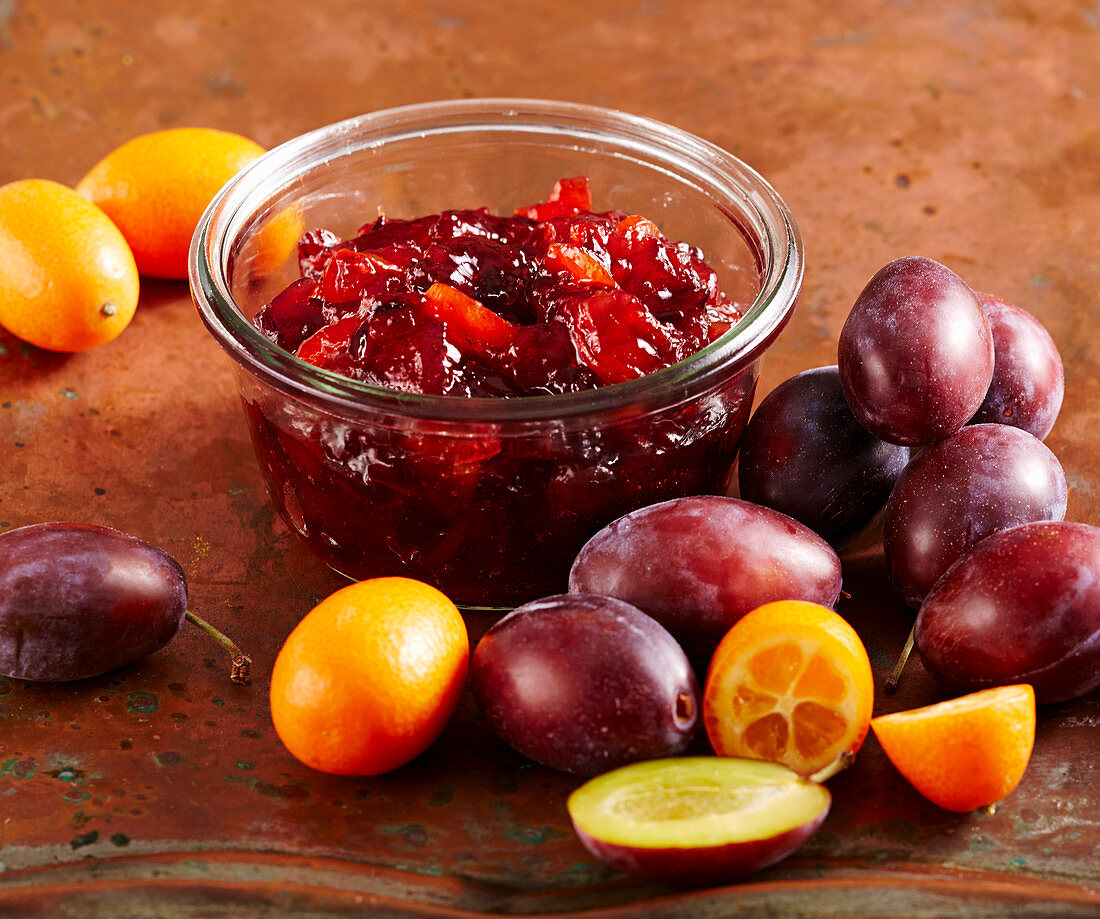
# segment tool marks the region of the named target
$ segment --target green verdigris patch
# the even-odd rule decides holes
[[[37,760],[29,758],[25,759],[10,758],[0,763],[0,777],[9,777],[17,779],[30,779],[36,775],[39,765]]]
[[[158,707],[158,698],[156,694],[145,691],[134,691],[127,694],[127,710],[131,713],[136,713],[147,714],[156,712]]]
[[[512,827],[506,833],[506,837],[512,841],[528,844],[540,844],[552,839],[566,838],[568,834],[558,828],[547,826],[536,828],[530,827]]]

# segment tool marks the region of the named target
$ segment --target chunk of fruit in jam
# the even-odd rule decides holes
[[[574,214],[591,210],[592,200],[586,176],[560,179],[555,185],[546,202],[526,207],[517,208],[514,214],[539,222],[566,215]]]
[[[319,282],[303,276],[291,284],[263,307],[254,319],[255,324],[273,341],[288,350],[296,352],[303,342],[325,325],[322,302],[316,295]]]
[[[517,327],[484,306],[479,301],[444,283],[434,282],[425,293],[426,313],[445,324],[449,334],[461,348],[491,359],[493,354],[506,349],[514,343]]]
[[[580,246],[565,244],[553,243],[547,248],[546,265],[550,268],[568,273],[574,280],[599,284],[611,287],[616,286],[613,277],[595,256]]]
[[[512,216],[495,216],[485,208],[449,211],[409,220],[379,217],[347,241],[326,230],[311,230],[298,242],[301,277],[262,308],[254,321],[271,340],[317,366],[374,384],[415,393],[499,397],[575,392],[636,378],[679,362],[733,327],[742,312],[722,294],[717,276],[695,247],[665,238],[653,220],[619,211],[595,213],[586,177],[561,178],[545,202],[517,209]]]
[[[624,382],[677,362],[680,358],[676,330],[661,323],[653,317],[636,297],[620,289],[603,289],[570,299],[564,306],[563,315],[579,357],[605,383]]]

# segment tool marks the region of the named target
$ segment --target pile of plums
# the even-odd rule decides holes
[[[743,435],[738,477],[741,496],[798,518],[840,548],[883,510],[883,543],[890,579],[906,603],[919,608],[914,633],[916,647],[933,676],[953,691],[967,691],[1015,682],[1033,684],[1040,704],[1077,697],[1100,685],[1100,528],[1065,522],[1068,486],[1060,463],[1042,441],[1053,427],[1065,394],[1062,362],[1050,334],[1031,314],[996,297],[973,292],[953,271],[925,257],[897,259],[879,271],[858,297],[839,335],[838,364],[801,373],[780,385],[762,401]]]

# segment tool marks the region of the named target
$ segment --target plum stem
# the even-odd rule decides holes
[[[250,682],[251,657],[246,654],[227,636],[188,609],[185,614],[186,619],[216,641],[230,653],[230,681],[238,685],[244,685]]]
[[[884,685],[884,691],[888,694],[892,694],[896,691],[900,678],[905,667],[914,645],[915,623],[909,632],[907,639],[897,662],[891,674],[886,679]]]

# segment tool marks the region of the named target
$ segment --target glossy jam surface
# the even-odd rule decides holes
[[[546,202],[518,208],[512,216],[495,216],[486,209],[448,211],[414,219],[378,218],[346,241],[325,230],[312,230],[299,241],[300,278],[265,305],[254,321],[271,340],[312,364],[358,380],[408,392],[471,397],[504,397],[575,392],[633,379],[679,362],[729,330],[741,313],[722,293],[717,276],[695,246],[667,239],[650,219],[617,211],[593,213],[587,180],[579,177],[559,181]]]

